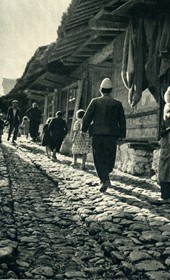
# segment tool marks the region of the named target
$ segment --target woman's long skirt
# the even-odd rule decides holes
[[[166,136],[162,137],[160,143],[161,147],[159,165],[159,180],[161,188],[161,197],[164,199],[170,198],[170,131]]]

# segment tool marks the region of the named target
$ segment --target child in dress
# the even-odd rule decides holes
[[[52,119],[52,117],[49,117],[46,122],[46,123],[43,128],[42,141],[42,146],[45,146],[46,150],[46,154],[49,159],[51,156],[52,149],[51,145],[52,146],[51,142],[52,142],[50,133],[49,128],[49,124]]]
[[[0,143],[1,145],[2,141],[3,130],[5,126],[5,123],[3,119],[3,114],[0,114]]]
[[[89,132],[82,134],[81,130],[82,126],[82,119],[85,113],[85,111],[81,109],[77,111],[76,116],[76,120],[73,127],[73,136],[72,140],[73,146],[72,144],[73,161],[72,166],[76,166],[77,164],[77,159],[80,154],[82,157],[82,167],[81,165],[82,170],[85,170],[86,168],[85,164],[86,164],[87,155],[90,151],[90,141]]]
[[[28,140],[29,128],[29,118],[26,116],[24,116],[22,120],[21,126],[23,134],[25,135]]]

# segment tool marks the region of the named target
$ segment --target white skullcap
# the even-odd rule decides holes
[[[107,78],[103,79],[102,83],[101,81],[100,89],[103,89],[101,88],[105,89],[109,89],[113,88],[112,82],[110,78]]]

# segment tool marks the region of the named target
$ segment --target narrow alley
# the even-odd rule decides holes
[[[100,193],[98,182],[93,165],[89,164],[87,172],[78,169],[74,169],[71,165],[71,157],[59,154],[57,163],[46,157],[44,149],[41,145],[33,143],[20,136],[17,146],[5,141],[5,135],[4,140],[0,147],[0,271],[0,279],[53,279],[64,280],[68,279],[77,280],[89,279],[104,280],[123,280],[127,279],[136,280],[170,280],[170,204],[163,204],[159,202],[160,192],[160,187],[149,179],[136,177],[114,170],[111,178],[112,186],[106,193]]]

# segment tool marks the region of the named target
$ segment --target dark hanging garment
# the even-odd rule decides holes
[[[142,93],[147,87],[146,79],[145,74],[145,52],[146,54],[145,47],[146,49],[145,34],[143,18],[140,18],[139,21],[138,25],[136,43],[135,62],[135,69],[133,86],[130,93],[130,102],[131,106],[135,106],[140,100],[142,95]]]
[[[162,27],[162,22],[161,17],[159,17],[155,19],[145,19],[144,22],[146,38],[147,50],[147,56],[145,68],[146,78],[148,87],[151,93],[154,97],[157,102],[158,102],[160,94],[160,89],[159,70],[160,65],[159,46],[161,33]]]
[[[159,51],[161,59],[159,75],[160,77],[166,74],[167,72],[170,68],[170,17],[168,13],[166,16],[165,14],[164,23],[162,29],[160,43],[159,47]]]
[[[134,78],[134,70],[135,72],[134,63],[134,38],[132,38],[136,35],[134,35],[134,31],[132,23],[132,22],[130,19],[129,25],[126,32],[125,37],[123,51],[122,66],[121,77],[122,75],[122,80],[126,88],[129,90],[132,86]]]
[[[121,74],[124,84],[128,89],[129,90],[128,97],[128,101],[129,103],[132,107],[136,105],[140,100],[142,95],[142,91],[144,91],[147,87],[145,75],[145,52],[146,54],[145,47],[146,47],[145,40],[145,33],[143,19],[141,18],[140,17],[137,23],[130,21],[129,25],[127,29],[125,38],[123,51],[122,68]]]

